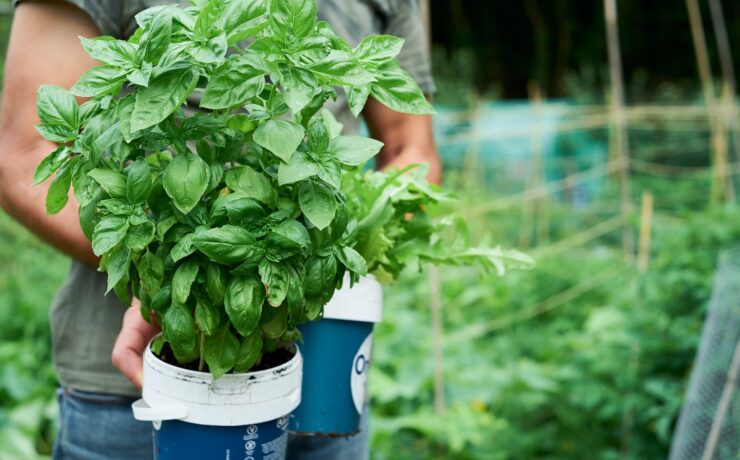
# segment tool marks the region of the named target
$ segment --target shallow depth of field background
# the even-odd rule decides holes
[[[435,131],[445,166],[445,186],[458,192],[472,239],[523,249],[537,258],[537,269],[496,278],[481,278],[467,269],[443,269],[429,273],[410,273],[386,291],[385,321],[376,328],[371,384],[373,459],[659,459],[667,456],[692,367],[711,293],[719,253],[740,243],[740,215],[735,198],[740,191],[740,127],[731,73],[740,73],[740,3],[724,0],[699,0],[706,46],[692,38],[687,2],[618,0],[623,102],[615,90],[602,1],[550,0],[501,1],[433,0],[429,4],[435,74],[437,83]],[[52,296],[64,279],[69,262],[0,212],[0,460],[47,458],[56,427],[55,380],[49,349],[48,310]],[[730,49],[724,53],[709,9],[712,3],[723,8]],[[10,20],[9,1],[1,1],[0,48],[5,50]],[[702,81],[696,60],[705,54],[711,74]],[[732,406],[738,410],[738,391]]]

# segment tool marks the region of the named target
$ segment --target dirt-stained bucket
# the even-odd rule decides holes
[[[210,374],[180,368],[163,362],[147,348],[144,357],[144,380],[142,398],[132,405],[135,419],[154,422],[154,456],[155,460],[220,459],[280,460],[285,458],[288,434],[287,429],[289,415],[301,401],[302,355],[296,348],[293,358],[286,363],[267,370],[237,374],[227,374],[214,381]]]

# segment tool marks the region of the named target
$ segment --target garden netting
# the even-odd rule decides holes
[[[738,369],[740,365],[740,246],[722,254],[716,275],[710,305],[685,400],[673,439],[670,460],[736,460],[740,458],[740,398]]]

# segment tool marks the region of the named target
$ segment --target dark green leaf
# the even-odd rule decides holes
[[[46,200],[46,212],[49,214],[55,214],[62,210],[68,201],[69,190],[72,179],[72,164],[68,162],[60,168],[50,186],[47,193]]]
[[[179,239],[173,247],[170,252],[170,256],[173,262],[177,262],[182,259],[190,255],[195,252],[196,248],[193,242],[195,235],[194,233],[190,233]]]
[[[311,245],[311,241],[308,232],[303,224],[295,220],[289,220],[279,224],[272,229],[273,234],[281,237],[280,241],[285,244],[304,249]]]
[[[153,185],[151,178],[151,168],[144,159],[140,158],[130,165],[127,171],[126,193],[129,201],[133,203],[143,203],[148,197]]]
[[[288,310],[287,306],[282,306],[278,308],[276,313],[272,319],[268,322],[264,323],[261,327],[266,337],[273,339],[280,339],[287,330],[288,322]]]
[[[192,285],[199,271],[199,266],[197,260],[193,259],[189,259],[178,267],[173,276],[172,281],[172,299],[175,304],[186,304],[187,300],[190,295]]]
[[[264,74],[265,76],[264,63],[257,53],[248,52],[244,54],[228,58],[226,62],[214,71],[209,80],[200,102],[201,107],[213,109],[231,108],[244,104],[248,99],[258,96],[263,90],[265,83]]]
[[[148,251],[142,255],[137,264],[137,267],[142,286],[145,292],[151,296],[154,297],[159,290],[163,280],[164,272],[164,264],[161,258],[155,254]]]
[[[243,336],[247,336],[251,334],[258,325],[262,310],[262,305],[265,300],[265,289],[259,279],[253,276],[248,277],[233,277],[229,283],[224,300],[225,310],[232,324],[239,333]]]
[[[198,357],[199,353],[195,331],[195,325],[193,317],[189,309],[185,306],[174,302],[167,310],[164,316],[164,320],[162,326],[164,337],[169,342],[176,359],[181,363],[187,363],[193,361]]]
[[[276,119],[278,120],[269,120],[256,129],[253,136],[255,142],[273,153],[282,160],[287,163],[291,157],[303,140],[305,133],[304,128],[300,125],[287,120]]]
[[[323,183],[314,181],[306,181],[301,186],[299,190],[299,202],[301,210],[309,221],[320,230],[326,228],[331,222],[335,216],[337,204],[334,193],[330,187]]]
[[[225,295],[227,278],[225,271],[220,265],[213,263],[208,263],[206,271],[206,284],[205,286],[206,292],[214,304],[220,304],[223,300]]]
[[[130,257],[130,250],[124,246],[120,245],[110,252],[106,269],[108,277],[107,278],[107,288],[106,293],[112,290],[117,284],[123,280],[128,280],[128,272]]]
[[[79,127],[79,108],[73,95],[64,89],[57,86],[49,85],[43,85],[39,87],[37,97],[37,112],[42,124],[47,125],[59,125],[72,131],[76,132]]]
[[[131,120],[131,131],[135,132],[152,126],[161,122],[171,115],[176,109],[182,105],[188,95],[192,93],[198,81],[198,74],[194,70],[178,71],[174,70],[158,76],[145,88],[140,88],[137,93]]]
[[[195,296],[197,300],[194,317],[195,317],[195,322],[198,327],[205,335],[210,336],[216,332],[221,322],[221,310],[218,305],[205,299],[198,295]]]
[[[318,164],[313,161],[307,154],[301,151],[296,151],[291,157],[290,161],[287,163],[281,163],[278,170],[278,182],[280,186],[297,182],[318,174]]]
[[[209,179],[209,169],[207,164],[200,157],[188,152],[177,155],[170,163],[165,170],[163,178],[163,186],[167,194],[173,201],[178,210],[186,214],[190,212],[199,202],[208,187]]]
[[[227,325],[213,336],[205,338],[204,351],[204,358],[214,379],[217,379],[233,368],[237,361],[240,349],[240,343],[231,331],[231,327]]]
[[[155,234],[155,226],[153,222],[149,221],[146,221],[142,223],[134,225],[130,225],[125,241],[126,246],[130,249],[136,251],[140,251],[144,249],[153,241]]]
[[[241,344],[237,360],[234,366],[234,372],[245,372],[254,366],[262,355],[263,345],[263,339],[260,331],[254,331],[253,333],[245,337]]]
[[[193,244],[202,252],[212,260],[220,263],[227,264],[238,263],[244,260],[249,253],[256,241],[254,237],[246,230],[240,227],[229,225],[211,229],[196,234],[193,240]]]
[[[264,175],[248,166],[239,166],[225,171],[225,182],[230,189],[269,205],[273,205],[277,197],[277,193],[269,179]]]
[[[314,256],[307,261],[306,268],[306,277],[304,281],[307,296],[316,296],[323,295],[328,292],[333,293],[335,287],[337,271],[337,262],[333,253],[326,256]]]
[[[92,243],[94,255],[101,256],[107,252],[118,244],[125,238],[128,228],[128,223],[127,218],[119,216],[106,216],[99,221],[94,230],[93,235]]]
[[[90,171],[88,175],[94,180],[112,197],[126,197],[127,193],[126,180],[126,176],[116,171],[105,169],[97,168]]]
[[[267,297],[268,303],[274,307],[281,305],[287,295],[289,276],[286,272],[286,268],[279,263],[269,261],[265,259],[259,263],[259,274],[267,292]]]
[[[343,246],[335,251],[337,257],[349,270],[362,276],[366,276],[368,268],[366,260],[355,250],[348,246]]]

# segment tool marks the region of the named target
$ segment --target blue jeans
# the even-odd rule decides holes
[[[53,460],[149,460],[153,458],[152,423],[134,420],[130,405],[135,398],[107,394],[86,392],[72,389],[59,389],[58,394],[60,413],[60,427],[53,451]],[[367,460],[369,456],[369,418],[365,409],[361,422],[361,433],[348,438],[289,437],[287,460]]]

